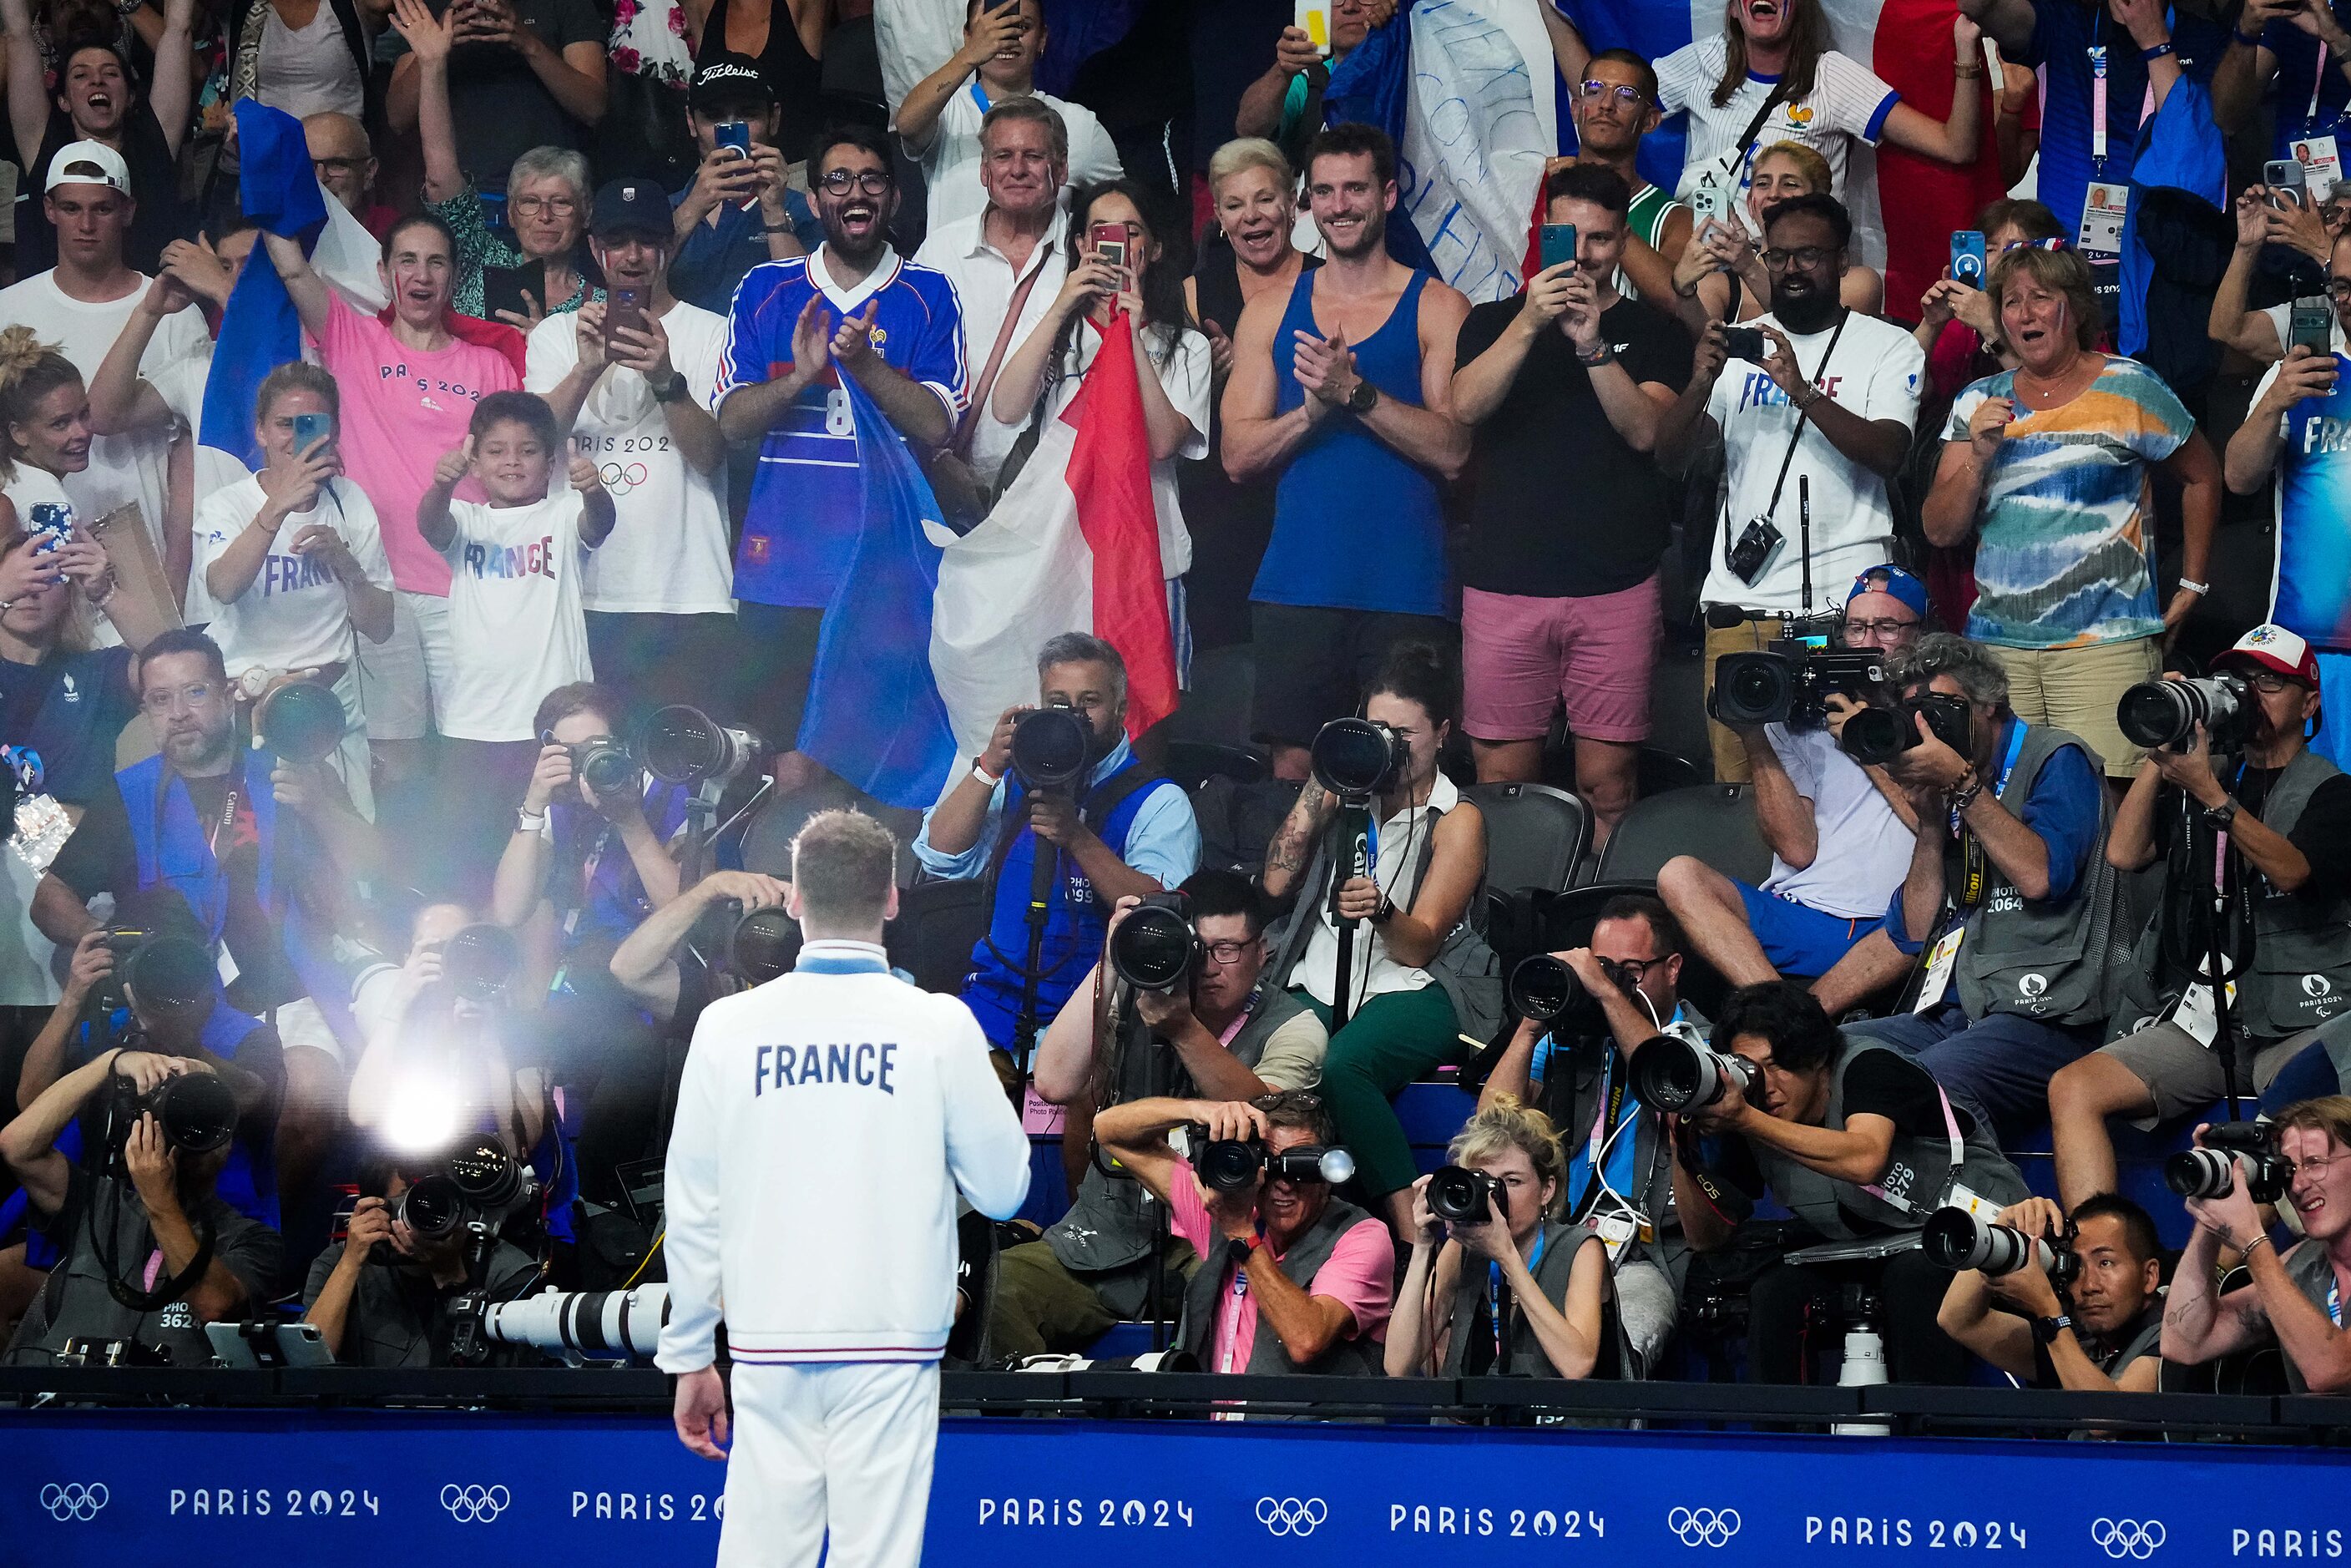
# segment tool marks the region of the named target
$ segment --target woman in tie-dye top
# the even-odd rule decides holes
[[[2101,756],[2110,776],[2127,777],[2139,757],[2117,729],[2114,713],[2122,691],[2158,672],[2161,640],[2189,614],[2201,592],[2221,493],[2218,461],[2188,412],[2154,372],[2135,361],[2094,350],[2100,319],[2089,268],[2073,250],[2030,247],[2004,253],[1990,277],[2002,334],[2018,359],[2017,368],[1974,382],[1954,402],[1935,484],[1922,512],[1930,542],[1954,546],[1977,531],[1977,596],[1966,634],[1995,648],[2011,676],[2013,706],[2021,717],[2072,731]],[[2158,468],[2181,486],[2184,533],[2179,587],[2167,606],[2158,600],[2153,539],[2152,473]]]

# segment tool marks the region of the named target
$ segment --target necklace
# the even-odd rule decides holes
[[[2082,379],[2083,369],[2088,368],[2094,380],[2098,368],[2098,361],[2089,354],[2076,355],[2076,362],[2057,375],[2044,377],[2020,365],[2015,373],[2016,390],[2026,403],[2038,407],[2061,403],[2078,394],[2086,382]],[[2039,391],[2026,385],[2027,380],[2039,383]]]

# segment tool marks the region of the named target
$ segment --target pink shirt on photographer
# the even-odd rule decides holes
[[[1233,1269],[1223,1261],[1225,1242],[1209,1213],[1192,1166],[1179,1158],[1171,1177],[1170,1223],[1172,1232],[1193,1247],[1206,1267],[1219,1270],[1218,1319],[1205,1371],[1247,1371],[1261,1320],[1253,1291],[1237,1294],[1232,1286]],[[1311,1295],[1333,1299],[1348,1308],[1354,1320],[1352,1337],[1382,1342],[1393,1301],[1395,1257],[1391,1234],[1384,1223],[1369,1216],[1343,1233],[1309,1286]]]

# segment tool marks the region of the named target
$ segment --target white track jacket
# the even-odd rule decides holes
[[[795,971],[709,1006],[698,1021],[684,1071],[664,1176],[671,1318],[661,1333],[657,1364],[676,1375],[712,1364],[714,1328],[723,1315],[734,1360],[758,1364],[937,1361],[954,1322],[958,1187],[973,1207],[994,1218],[1009,1218],[1025,1199],[1030,1178],[1027,1137],[989,1062],[986,1038],[961,999],[925,992],[888,974],[881,948],[856,942],[809,941]]]

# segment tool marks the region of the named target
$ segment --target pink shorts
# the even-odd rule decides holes
[[[1571,734],[1583,738],[1625,743],[1642,742],[1650,733],[1650,685],[1660,622],[1659,585],[1656,576],[1616,593],[1578,598],[1534,598],[1463,589],[1464,729],[1475,738],[1496,742],[1541,738],[1563,703]]]

